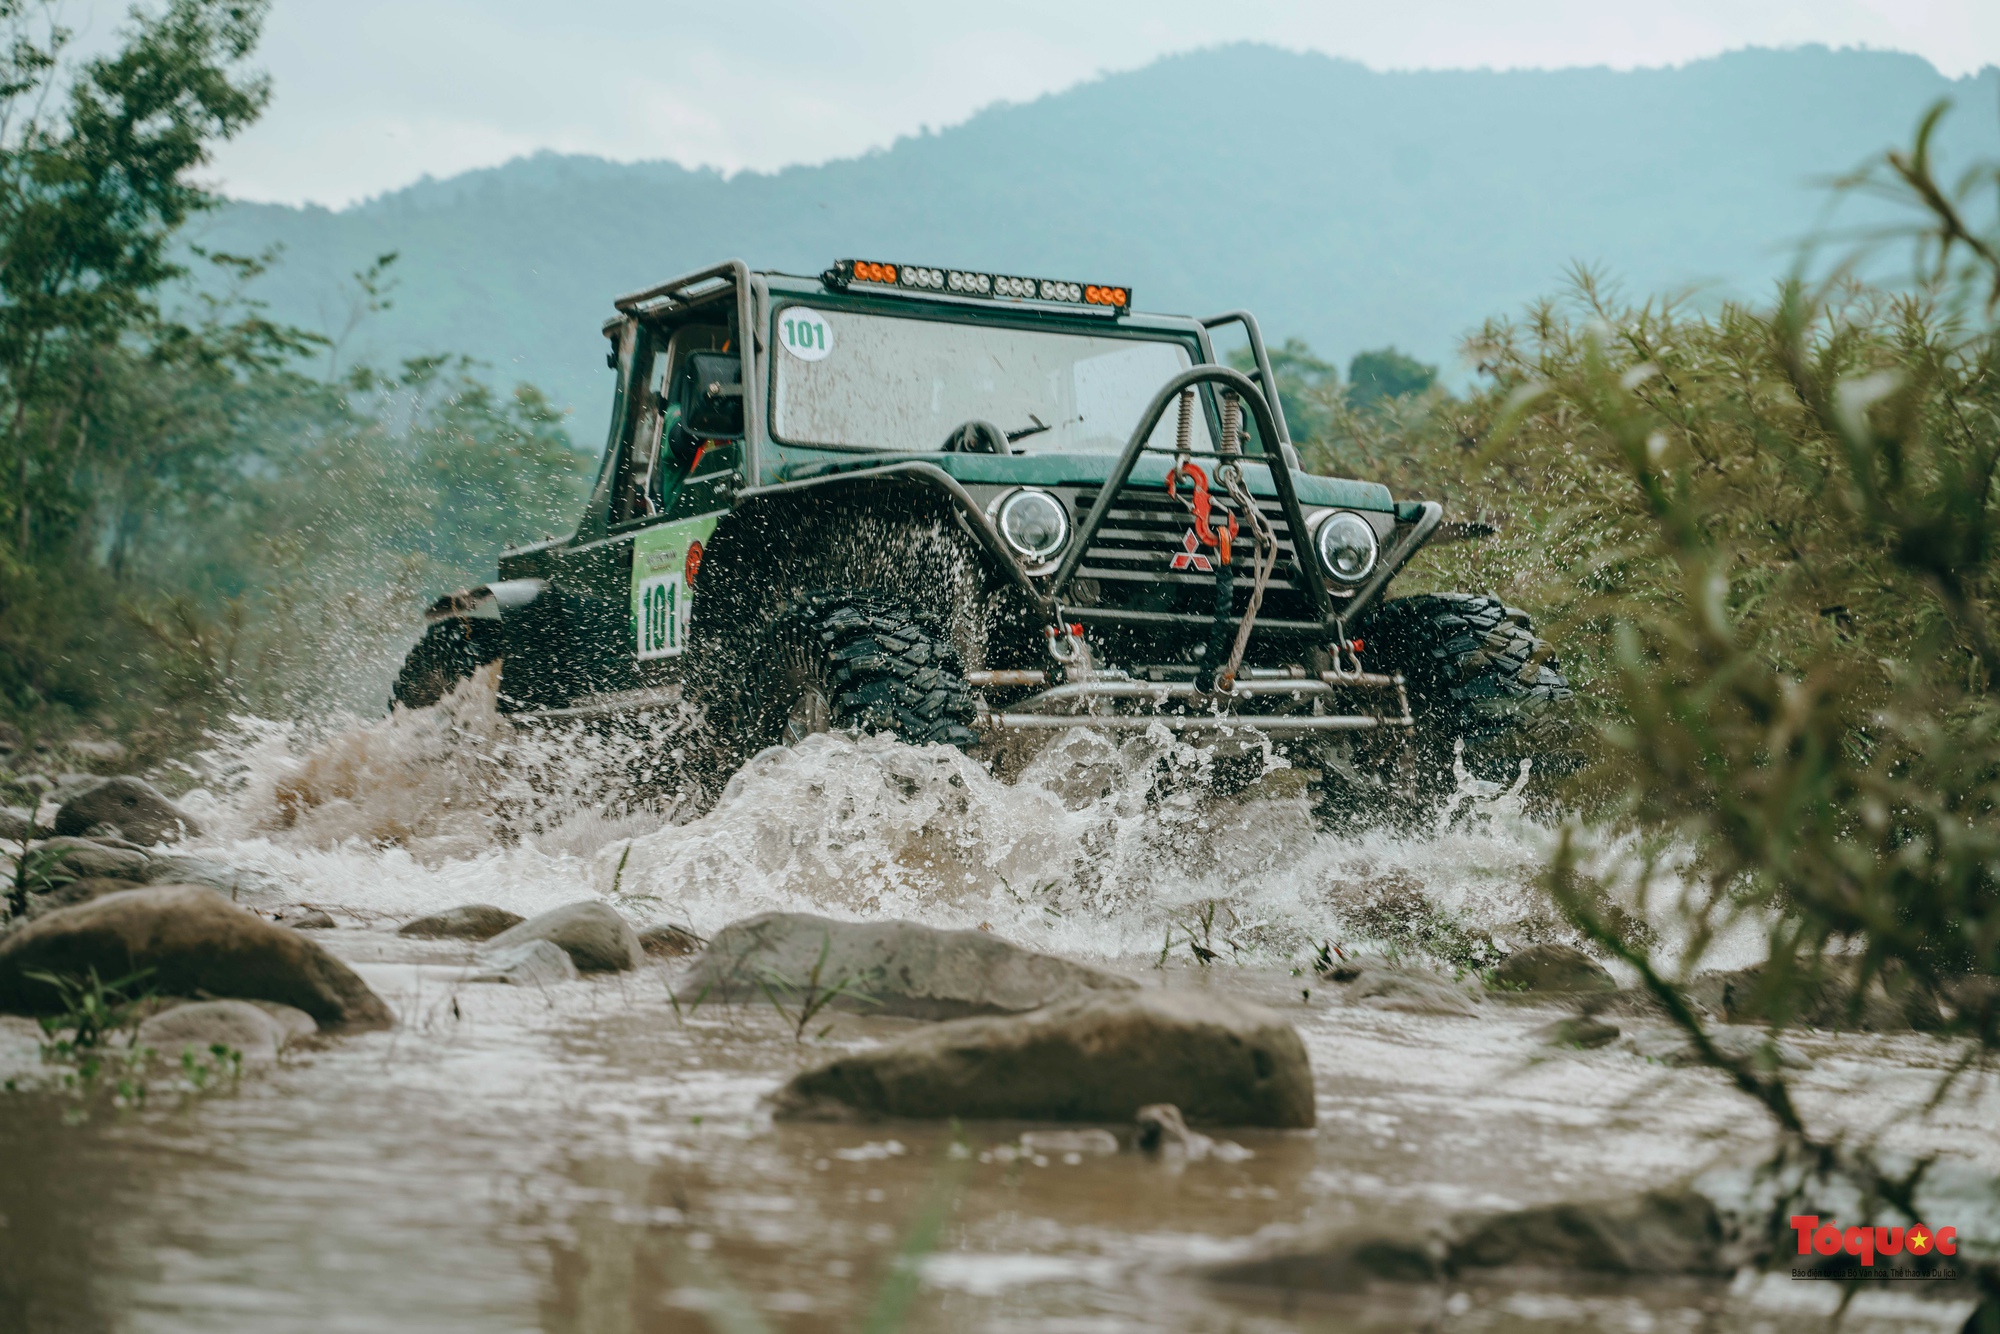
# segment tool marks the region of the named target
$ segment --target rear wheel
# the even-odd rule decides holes
[[[392,703],[412,709],[434,705],[480,668],[503,657],[500,622],[457,618],[432,624],[408,654],[392,688]]]
[[[1488,595],[1444,593],[1390,600],[1377,607],[1358,631],[1365,643],[1364,662],[1373,671],[1401,673],[1406,679],[1415,726],[1400,751],[1383,744],[1387,736],[1354,743],[1370,749],[1368,754],[1329,753],[1323,766],[1332,805],[1347,803],[1352,812],[1409,824],[1422,824],[1438,809],[1470,795],[1489,797],[1514,791],[1531,807],[1548,802],[1558,780],[1578,768],[1573,694],[1550,644],[1536,633],[1528,614]]]
[[[892,600],[868,590],[808,594],[778,617],[753,661],[741,710],[740,751],[745,755],[775,744],[795,744],[817,731],[849,729],[889,732],[912,744],[944,743],[969,748],[979,739],[971,727],[977,707],[958,654],[948,639]]]

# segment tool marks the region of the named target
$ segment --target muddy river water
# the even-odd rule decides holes
[[[1548,835],[1506,809],[1453,833],[1402,842],[1317,834],[1282,773],[1242,798],[1203,795],[1197,758],[1083,739],[1003,784],[957,753],[830,736],[760,758],[701,819],[601,814],[582,770],[526,770],[501,734],[470,714],[355,726],[311,742],[272,728],[204,759],[190,803],[211,830],[194,852],[243,869],[238,901],[264,911],[312,903],[341,925],[318,936],[396,1008],[397,1029],[330,1041],[215,1091],[77,1121],[71,1100],[32,1092],[0,1098],[0,1297],[27,1329],[168,1331],[633,1330],[1275,1331],[1280,1330],[1798,1330],[1826,1328],[1838,1297],[1831,1285],[1771,1277],[1721,1282],[1477,1284],[1294,1309],[1223,1293],[1200,1280],[1202,1267],[1332,1227],[1414,1234],[1450,1212],[1600,1196],[1667,1183],[1765,1138],[1764,1116],[1711,1073],[1651,1062],[1630,1049],[1550,1050],[1529,1035],[1563,1010],[1490,998],[1473,1017],[1395,1013],[1350,1003],[1303,967],[1323,940],[1369,946],[1369,931],[1427,913],[1462,934],[1548,939],[1557,929],[1532,884]],[[469,901],[531,913],[588,896],[609,899],[637,923],[680,922],[702,932],[770,908],[989,928],[1018,942],[1123,970],[1144,984],[1253,998],[1288,1015],[1306,1042],[1316,1077],[1319,1125],[1313,1132],[1220,1132],[1250,1153],[1194,1161],[1017,1149],[1023,1125],[774,1124],[762,1100],[791,1073],[840,1049],[879,1041],[907,1022],[847,1014],[802,1041],[769,1003],[673,1005],[680,961],[539,989],[467,983],[470,946],[397,937],[401,920]],[[1809,1117],[2000,1175],[2000,1095],[1983,1087],[1919,1113],[1951,1049],[1919,1035],[1805,1035],[1796,1089]],[[1848,1330],[1956,1329],[1970,1304],[1887,1284],[1849,1308]],[[35,1071],[37,1030],[0,1020],[0,1068]],[[1181,796],[1146,799],[1162,763],[1191,769]],[[1203,966],[1184,942],[1191,929],[1219,953]]]

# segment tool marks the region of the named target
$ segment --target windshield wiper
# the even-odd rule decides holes
[[[1035,424],[1029,427],[1004,432],[1006,439],[1010,443],[1054,429],[1050,425],[1042,422],[1040,418],[1033,414],[1029,414],[1029,420]]]

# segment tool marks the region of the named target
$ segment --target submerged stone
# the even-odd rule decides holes
[[[598,900],[586,900],[561,907],[519,923],[490,938],[490,949],[499,949],[544,939],[564,949],[580,971],[621,971],[640,967],[645,961],[638,937],[631,925],[610,906]]]
[[[1386,967],[1361,967],[1343,985],[1343,994],[1348,998],[1380,1009],[1428,1015],[1472,1016],[1478,1013],[1474,1000],[1465,990],[1430,974]]]
[[[962,1019],[919,1030],[877,1048],[841,1057],[795,1077],[773,1098],[777,1117],[794,1119],[945,1118],[1129,1122],[1148,1104],[1173,1103],[1195,1124],[1306,1128],[1315,1122],[1312,1074],[1304,1045],[1290,1024],[1269,1009],[1209,993],[1147,990],[1095,992],[1021,1015]]]
[[[1616,990],[1616,981],[1602,965],[1574,947],[1558,944],[1540,944],[1516,951],[1491,970],[1488,984],[1496,991],[1573,993]]]
[[[198,1057],[206,1058],[215,1044],[239,1051],[247,1062],[274,1060],[281,1049],[296,1038],[317,1031],[311,1017],[287,1006],[293,1019],[281,1018],[265,1006],[240,1000],[201,1001],[171,1008],[146,1019],[138,1028],[137,1041],[170,1060],[179,1060],[183,1051],[191,1048]]]
[[[681,1002],[756,998],[766,986],[796,995],[845,987],[834,1006],[873,1013],[925,1019],[953,1019],[975,1015],[1019,1013],[1091,993],[1135,991],[1139,984],[1126,977],[1017,946],[986,931],[942,930],[907,921],[844,922],[808,914],[768,913],[731,924],[716,935],[676,992]]]
[[[164,995],[270,1000],[297,1007],[325,1026],[377,1029],[394,1024],[393,1013],[351,969],[306,937],[235,907],[213,889],[196,886],[156,886],[108,894],[83,904],[48,913],[0,940],[0,1010],[31,1014],[55,1012],[61,1005],[57,989],[29,974],[46,973],[83,977],[93,970],[101,981],[112,982],[145,971],[134,987]]]
[[[1583,1015],[1563,1018],[1537,1028],[1529,1035],[1548,1046],[1587,1049],[1597,1049],[1614,1042],[1621,1034],[1620,1027],[1593,1015]]]
[[[537,939],[510,946],[482,951],[474,972],[467,977],[468,982],[537,986],[576,980],[581,974],[569,953],[549,940]]]
[[[494,937],[525,920],[521,915],[492,905],[480,904],[466,904],[408,922],[400,928],[398,934],[422,938],[457,938],[481,941]]]

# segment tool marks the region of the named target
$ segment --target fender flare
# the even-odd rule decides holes
[[[835,490],[887,490],[913,488],[931,491],[947,499],[956,518],[989,558],[991,570],[1001,575],[1046,618],[1054,618],[1055,604],[1047,594],[1037,588],[978,503],[957,479],[932,463],[915,460],[879,466],[845,470],[803,480],[745,489],[737,492],[732,516],[765,502]]]
[[[515,613],[535,602],[548,588],[548,581],[539,577],[495,581],[441,596],[426,608],[423,621],[427,627],[452,619],[505,621],[510,613]]]

